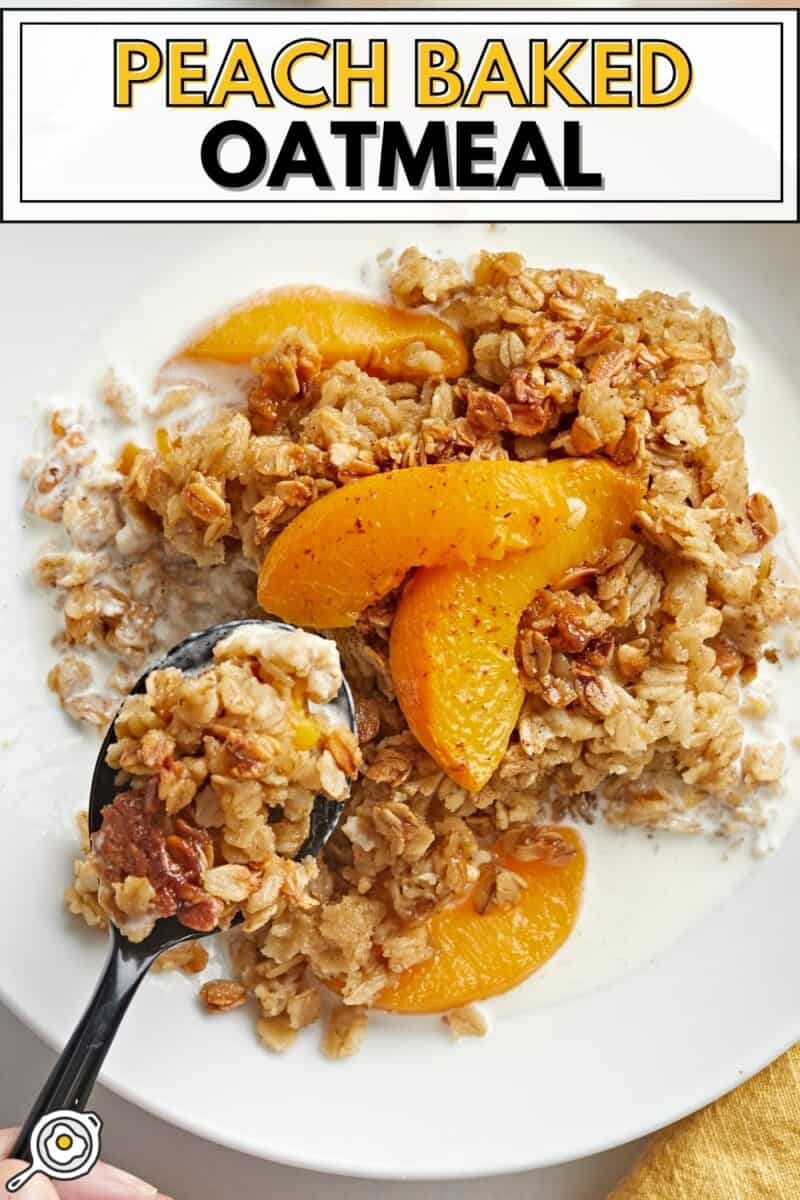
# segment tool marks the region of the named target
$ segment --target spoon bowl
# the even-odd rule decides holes
[[[236,630],[251,625],[293,632],[298,627],[272,619],[255,620],[245,618],[224,623],[190,635],[170,650],[166,656],[151,666],[138,680],[131,690],[130,695],[145,693],[148,676],[155,670],[174,668],[186,674],[195,674],[212,664],[215,646]],[[90,787],[88,818],[89,831],[92,835],[100,829],[103,808],[114,800],[119,791],[116,772],[106,761],[108,748],[115,740],[115,722],[112,722],[103,740],[97,757]],[[338,824],[343,805],[322,795],[317,795],[311,812],[309,832],[296,856],[297,860],[318,855]],[[158,954],[180,943],[210,934],[188,928],[175,917],[159,918],[148,937],[132,946],[133,952]],[[352,732],[356,730],[355,707],[349,686],[344,677],[337,696],[320,708],[338,724],[347,724]],[[131,945],[113,925],[112,932],[127,945]],[[236,917],[233,923],[239,923],[242,917]]]
[[[159,918],[149,936],[134,944],[110,922],[110,953],[91,1001],[24,1123],[10,1157],[31,1162],[31,1137],[42,1116],[53,1111],[84,1108],[125,1011],[150,966],[163,952],[193,939],[209,936],[209,932],[191,929],[174,917]],[[197,673],[212,663],[215,645],[241,626],[255,625],[292,632],[297,627],[274,620],[241,619],[221,624],[187,637],[158,662],[149,667],[131,690],[131,694],[144,693],[150,672],[171,667],[186,673]],[[101,744],[91,783],[88,816],[90,834],[101,829],[103,807],[113,802],[119,790],[116,773],[106,762],[107,750],[116,738],[113,721]],[[312,809],[308,834],[295,858],[300,859],[319,854],[338,824],[345,804],[317,795]],[[317,707],[337,724],[346,724],[356,733],[355,705],[345,678],[334,700]]]

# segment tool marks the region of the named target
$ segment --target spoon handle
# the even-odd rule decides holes
[[[31,1160],[30,1138],[37,1123],[46,1113],[62,1109],[83,1109],[87,1103],[100,1069],[127,1008],[155,956],[126,953],[126,948],[112,929],[110,953],[94,993],[80,1021],[43,1087],[21,1129],[9,1157],[27,1162]]]

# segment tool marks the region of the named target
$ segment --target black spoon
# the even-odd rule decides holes
[[[207,934],[187,928],[174,917],[158,919],[152,932],[141,942],[133,944],[110,922],[110,951],[102,976],[85,1012],[35,1102],[8,1157],[31,1161],[31,1136],[39,1120],[49,1112],[67,1109],[82,1110],[86,1105],[103,1062],[122,1019],[138,987],[153,962],[164,951]],[[295,627],[273,620],[255,621],[246,619],[229,622],[190,636],[170,651],[167,656],[148,670],[133,687],[132,694],[143,692],[150,671],[170,666],[191,673],[210,664],[215,644],[241,626],[256,624],[292,631]],[[91,834],[100,829],[102,808],[116,797],[115,771],[106,764],[106,752],[114,737],[113,722],[101,745],[92,778],[88,819]],[[296,857],[317,856],[337,825],[344,805],[323,796],[317,796],[312,811],[308,837]],[[355,732],[355,710],[349,686],[344,678],[339,693],[323,709],[340,724],[345,723]]]

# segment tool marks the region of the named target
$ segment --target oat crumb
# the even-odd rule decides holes
[[[284,1013],[273,1017],[260,1017],[257,1022],[257,1033],[262,1043],[269,1049],[277,1053],[282,1053],[290,1048],[296,1037],[296,1033],[289,1023],[289,1019]]]
[[[488,1024],[484,1015],[475,1005],[467,1005],[445,1014],[442,1019],[447,1026],[453,1039],[457,1040],[466,1037],[484,1037],[488,1031]]]
[[[185,943],[163,953],[155,960],[152,969],[157,972],[162,972],[170,970],[181,970],[188,974],[198,974],[204,970],[208,964],[209,959],[208,952],[197,942],[192,941]]]
[[[121,379],[114,367],[109,367],[102,378],[100,386],[100,393],[102,401],[118,419],[126,423],[132,423],[136,418],[136,395],[132,386]]]
[[[326,1057],[333,1060],[343,1059],[354,1055],[359,1049],[365,1036],[368,1022],[367,1011],[363,1008],[340,1005],[334,1009],[329,1018],[323,1035],[322,1048]]]
[[[785,748],[782,743],[765,743],[746,746],[742,758],[742,780],[748,787],[756,787],[760,785],[777,783],[781,778],[784,768]]]
[[[225,979],[220,979],[206,982],[201,989],[200,996],[208,1011],[214,1013],[228,1011],[243,1005],[247,999],[247,992],[244,986],[239,982]]]
[[[747,694],[742,702],[741,709],[742,715],[751,719],[758,720],[763,720],[772,710],[774,706],[773,702],[771,698],[762,694],[754,693]]]

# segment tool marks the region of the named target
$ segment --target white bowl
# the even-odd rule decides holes
[[[486,1175],[572,1159],[636,1137],[697,1107],[756,1071],[800,1035],[800,961],[793,951],[800,887],[800,835],[790,827],[796,811],[797,755],[791,750],[787,789],[779,804],[780,849],[758,861],[721,843],[588,830],[588,886],[578,930],[562,952],[521,989],[488,1005],[492,1036],[452,1045],[435,1019],[377,1017],[360,1056],[336,1065],[322,1059],[312,1031],[285,1057],[272,1057],[258,1046],[246,1012],[211,1020],[195,1001],[196,981],[162,974],[144,982],[109,1057],[103,1081],[155,1113],[230,1147],[297,1165],[352,1174],[400,1178]],[[0,413],[6,529],[2,605],[7,651],[0,714],[0,802],[7,846],[0,878],[2,997],[52,1044],[62,1044],[91,992],[106,946],[60,909],[74,848],[73,813],[84,804],[96,744],[65,720],[44,683],[56,619],[29,581],[30,562],[48,530],[30,519],[21,528],[19,466],[30,447],[37,403],[88,395],[108,361],[126,362],[146,378],[192,324],[256,288],[299,279],[352,287],[377,286],[377,252],[414,243],[462,257],[484,246],[522,249],[536,264],[592,267],[628,294],[644,288],[689,292],[730,316],[741,359],[750,371],[745,425],[754,482],[774,494],[788,527],[800,528],[798,473],[798,235],[796,227],[654,226],[365,226],[332,223],[309,226],[47,226],[3,229],[4,400]],[[797,671],[773,672],[784,729],[798,731]]]

